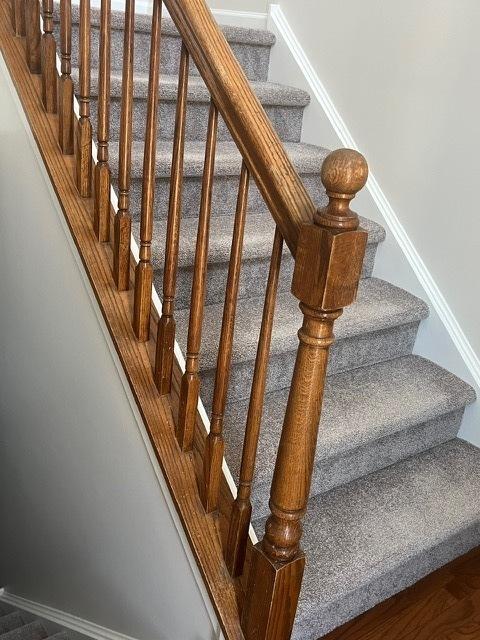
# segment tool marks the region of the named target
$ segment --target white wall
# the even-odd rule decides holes
[[[70,613],[141,640],[209,640],[218,636],[214,617],[159,468],[155,461],[132,397],[68,231],[20,107],[0,57],[0,423],[0,551],[0,584],[11,593]]]
[[[480,240],[480,218],[476,201],[479,178],[478,146],[480,142],[480,75],[474,72],[475,61],[480,59],[480,41],[478,34],[480,7],[478,0],[406,0],[399,2],[380,0],[341,0],[334,2],[323,0],[280,0],[279,4],[357,143],[368,159],[378,181],[452,309],[475,350],[480,355],[480,332],[478,328],[480,301],[473,281],[479,270]]]
[[[214,9],[241,11],[245,12],[246,11],[261,12],[266,13],[268,6],[268,0],[207,0],[209,6]]]

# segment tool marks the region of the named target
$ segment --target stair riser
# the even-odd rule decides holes
[[[460,427],[464,412],[463,408],[420,424],[353,450],[343,455],[334,458],[319,460],[317,455],[310,495],[315,496],[389,466],[454,438],[457,434]],[[271,478],[254,487],[252,498],[255,518],[266,517],[269,513],[268,500],[271,482]]]
[[[247,298],[261,295],[265,292],[270,262],[270,257],[259,260],[247,260],[243,262],[239,290],[239,299]],[[207,276],[207,282],[206,305],[224,302],[225,297],[225,290],[229,263],[215,263],[209,265]],[[183,309],[190,306],[192,279],[192,267],[181,267],[178,273],[176,304],[177,309]],[[283,263],[279,281],[279,291],[283,292],[291,290],[293,271],[293,258],[286,254],[283,259]],[[363,278],[371,276],[373,270],[377,245],[372,243],[368,245],[362,273]],[[162,291],[163,275],[163,269],[155,269],[155,285],[160,295]]]
[[[418,330],[419,322],[416,322],[383,330],[338,340],[334,344],[331,349],[328,371],[329,375],[406,355],[412,352]],[[270,354],[269,369],[266,387],[267,392],[290,388],[296,353],[292,350],[279,354]],[[246,400],[250,395],[254,364],[254,360],[233,364],[230,373],[230,380],[228,400],[232,402]],[[215,376],[215,368],[202,370],[202,387],[201,392],[204,403],[209,411],[211,405]],[[200,353],[200,368],[202,369],[202,358]],[[183,349],[184,342],[180,341]]]
[[[239,182],[239,175],[217,176],[214,179],[212,199],[212,215],[234,215],[236,208],[237,197]],[[198,176],[185,176],[183,184],[182,211],[182,217],[197,217],[199,212],[202,178]],[[170,178],[158,178],[156,182],[155,203],[155,213],[156,219],[163,219],[167,217],[170,188]],[[318,206],[325,205],[327,200],[320,181],[319,174],[308,174],[301,176],[304,183],[311,196]],[[130,210],[133,220],[140,220],[142,183],[140,179],[135,177],[132,181],[130,194],[131,198]],[[255,184],[251,184],[248,197],[248,211],[254,213],[267,213],[268,210]],[[113,179],[115,184],[115,171],[113,169]]]
[[[267,81],[270,54],[270,47],[253,44],[231,43],[232,50],[250,81]],[[161,73],[167,75],[178,75],[181,49],[181,38],[177,36],[162,34],[161,55]],[[134,69],[139,72],[148,73],[149,69],[150,34],[145,32],[136,32],[134,47]],[[111,36],[112,51],[116,54],[112,55],[111,68],[122,71],[123,31],[116,29],[112,29]],[[91,68],[99,68],[99,27],[92,24],[91,31]],[[72,66],[78,66],[78,24],[72,24]],[[199,75],[198,71],[192,62],[190,69],[191,75]],[[59,23],[55,24],[56,41],[59,42]]]
[[[279,106],[272,106],[266,105],[265,110],[281,140],[285,142],[299,142],[301,137],[303,113],[303,107]],[[209,107],[209,103],[190,102],[188,106],[186,124],[186,140],[206,140]],[[176,103],[171,101],[163,101],[160,94],[160,104],[158,112],[158,139],[172,140],[174,133]],[[145,136],[146,110],[146,99],[135,99],[133,105],[133,139],[138,140],[144,140]],[[111,117],[110,140],[118,140],[120,136],[120,123],[121,101],[117,98],[111,100]],[[218,133],[218,141],[232,141],[231,136],[224,122],[220,118]],[[91,120],[95,132],[97,123],[97,99],[91,99]]]
[[[476,523],[464,529],[454,537],[444,540],[434,547],[420,553],[412,553],[412,558],[398,565],[395,569],[378,577],[369,584],[367,588],[349,592],[347,597],[336,600],[334,604],[327,606],[322,606],[321,600],[315,604],[315,615],[305,619],[297,617],[291,640],[315,640],[412,585],[431,573],[480,545],[480,524]],[[262,523],[257,529],[257,533],[263,534]],[[315,623],[311,624],[314,617]]]

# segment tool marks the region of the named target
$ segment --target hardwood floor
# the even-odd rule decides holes
[[[410,588],[393,597],[338,629],[325,636],[320,640],[480,640],[480,547],[479,547],[425,578]]]

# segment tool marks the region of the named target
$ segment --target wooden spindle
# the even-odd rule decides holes
[[[28,66],[31,73],[36,74],[41,74],[41,42],[40,19],[40,9],[38,0],[25,0],[25,23],[26,45],[26,57]]]
[[[154,0],[152,20],[149,78],[143,174],[140,232],[140,244],[139,261],[135,270],[135,282],[133,328],[137,339],[141,341],[148,341],[150,333],[151,295],[153,280],[153,267],[151,261],[151,247],[153,231],[153,210],[155,191],[155,177],[158,103],[161,29],[162,0]]]
[[[58,76],[56,66],[56,42],[53,33],[53,0],[43,0],[43,29],[41,53],[42,63],[42,102],[47,113],[57,113],[57,84]]]
[[[247,206],[249,181],[249,172],[244,162],[241,172],[231,249],[221,330],[219,344],[212,408],[211,426],[206,441],[204,453],[203,501],[206,512],[209,513],[217,509],[224,449],[223,424],[227,395],[233,343],[236,310],[240,277]]]
[[[60,39],[61,61],[61,70],[62,74],[59,80],[58,108],[59,116],[59,144],[63,153],[70,155],[74,153],[74,112],[73,108],[74,100],[74,85],[71,75],[71,57],[72,23],[71,0],[60,0]]]
[[[212,100],[210,106],[202,187],[193,278],[187,346],[186,370],[182,377],[181,383],[178,420],[176,432],[178,441],[183,451],[192,449],[199,390],[199,354],[201,342],[207,268],[209,237],[209,232],[217,134],[218,124],[218,111]]]
[[[183,43],[181,52],[173,150],[170,193],[165,246],[165,256],[163,286],[162,313],[158,326],[156,350],[155,379],[158,390],[163,395],[170,393],[171,388],[175,335],[175,326],[174,309],[177,273],[181,216],[186,114],[188,87],[189,54],[187,49]]]
[[[90,0],[80,0],[79,47],[79,100],[80,117],[77,124],[76,139],[77,146],[76,167],[76,178],[77,188],[81,197],[91,197],[92,183],[92,128],[90,117],[91,52],[90,19]]]
[[[232,506],[225,556],[227,567],[232,577],[239,577],[243,572],[252,510],[251,499],[251,489],[254,473],[263,408],[273,324],[283,246],[283,239],[277,227],[275,232],[261,326],[251,390],[240,472],[238,494]]]
[[[118,210],[115,216],[114,227],[114,256],[113,275],[118,291],[128,290],[130,286],[130,254],[131,216],[129,211],[130,201],[131,167],[132,126],[133,88],[134,34],[135,22],[135,0],[126,0],[123,57],[122,86],[120,133],[119,152],[119,164],[118,187],[119,191]]]
[[[16,36],[23,37],[26,35],[25,10],[25,0],[12,0],[12,26],[14,30]]]
[[[94,231],[99,242],[108,242],[110,238],[110,208],[111,172],[109,164],[109,151],[108,147],[109,139],[110,113],[110,79],[111,57],[111,0],[101,0],[100,21],[99,66],[98,91],[97,146],[97,161],[94,171],[94,216],[93,221]]]
[[[310,489],[328,359],[329,349],[334,341],[333,326],[345,306],[355,301],[367,240],[367,232],[358,229],[358,216],[349,209],[349,202],[366,183],[368,172],[366,161],[359,153],[349,150],[340,150],[327,157],[322,168],[322,180],[330,200],[328,206],[316,213],[313,225],[304,225],[301,231],[297,251],[292,291],[299,300],[304,317],[303,325],[299,332],[299,345],[273,478],[270,500],[271,514],[266,522],[264,539],[254,547],[246,600],[242,616],[242,624],[246,640],[287,640],[291,635],[302,581],[305,559],[300,547],[302,517],[306,510]]]

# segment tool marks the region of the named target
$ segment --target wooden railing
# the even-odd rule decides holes
[[[241,620],[246,640],[284,640],[291,636],[301,585],[305,559],[300,547],[302,518],[307,508],[329,351],[334,340],[333,327],[343,308],[355,300],[368,234],[359,228],[358,216],[350,210],[350,202],[367,180],[368,169],[364,158],[353,150],[339,150],[326,157],[320,176],[329,197],[329,204],[318,212],[204,0],[163,0],[182,38],[166,238],[162,312],[158,324],[154,378],[161,397],[172,392],[175,334],[175,295],[179,252],[189,63],[192,59],[203,78],[211,96],[192,287],[185,371],[181,383],[176,431],[181,456],[193,448],[200,388],[200,364],[217,132],[219,117],[223,118],[243,158],[239,184],[214,389],[210,430],[203,453],[203,472],[199,478],[200,496],[207,514],[218,508],[224,446],[223,429],[233,344],[249,186],[254,180],[276,224],[243,445],[238,493],[231,510],[224,561],[233,579],[243,575],[252,510],[251,493],[262,415],[276,297],[284,241],[295,259],[292,291],[299,301],[304,320],[299,332],[299,344],[271,489],[270,512],[263,539],[253,548]],[[99,55],[97,162],[93,168],[90,111],[90,0],[80,0],[79,53],[79,120],[73,114],[73,84],[71,76],[72,0],[60,0],[60,36],[61,78],[56,77],[56,45],[52,25],[52,0],[43,0],[43,34],[40,30],[39,0],[12,0],[12,25],[15,35],[26,38],[26,61],[31,73],[42,73],[42,95],[45,111],[58,114],[58,139],[61,152],[76,155],[75,181],[81,197],[93,199],[93,226],[98,242],[113,242],[112,285],[122,292],[130,288],[130,201],[135,24],[135,0],[126,0],[125,12],[118,182],[118,206],[110,238],[111,217],[109,152],[111,27],[110,0],[101,0]],[[150,336],[152,297],[152,234],[153,230],[162,1],[154,0],[151,31],[150,64],[143,172],[139,260],[135,270],[132,327],[137,340],[144,343]]]

